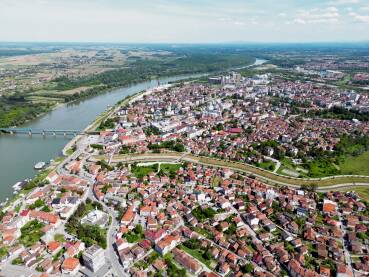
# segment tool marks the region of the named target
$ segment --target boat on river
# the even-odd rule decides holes
[[[43,169],[45,167],[46,163],[44,162],[37,162],[39,163],[35,164],[34,169],[39,170]]]

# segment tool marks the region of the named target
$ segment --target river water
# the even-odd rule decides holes
[[[0,202],[13,195],[13,190],[12,186],[17,182],[32,177],[37,173],[32,167],[39,161],[48,161],[60,155],[63,148],[72,137],[55,136],[57,137],[49,136],[43,137],[40,135],[34,135],[30,137],[27,135],[0,135]],[[157,80],[153,81],[144,82],[127,87],[118,89],[86,99],[61,106],[41,117],[26,124],[20,127],[36,129],[82,130],[88,125],[100,114],[106,109],[125,97],[147,89],[153,88],[157,86]],[[166,83],[201,75],[184,75],[159,79],[161,84],[166,84]],[[265,60],[257,59],[253,65],[259,65],[265,62]]]

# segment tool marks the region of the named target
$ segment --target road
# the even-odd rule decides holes
[[[23,277],[38,276],[40,273],[36,271],[37,270],[25,266],[13,265],[12,265],[10,261],[13,259],[8,259],[8,261],[4,266],[3,264],[3,268],[0,268],[0,276],[14,276]]]
[[[275,183],[295,188],[300,188],[300,186],[284,182],[273,180],[238,167],[232,166],[231,162],[229,166],[221,166],[211,159],[205,158],[209,162],[200,161],[200,158],[186,153],[181,154],[165,153],[161,155],[147,154],[140,155],[114,156],[113,152],[108,158],[109,162],[115,163],[120,161],[127,162],[141,161],[145,162],[149,161],[162,162],[177,162],[181,160],[204,165],[207,166],[220,167],[222,168],[227,167],[236,171],[251,174],[265,180],[266,179]],[[112,218],[112,222],[108,229],[107,236],[108,247],[107,250],[107,257],[112,266],[114,271],[120,276],[129,276],[120,263],[119,258],[114,249],[114,234],[118,224],[115,218],[114,212],[104,203],[100,201],[103,205],[104,209]],[[93,160],[97,158],[95,157],[86,152],[87,147],[90,142],[88,137],[86,136],[77,142],[77,150],[70,156],[63,161],[56,169],[59,174],[70,175],[64,168],[67,163],[83,154],[85,155],[83,160]],[[328,190],[358,186],[369,186],[369,183],[345,183],[341,184],[337,184],[316,188],[319,190]],[[94,181],[94,177],[84,170],[82,170],[79,177],[81,177],[89,182],[90,186],[86,196],[95,199],[92,189]],[[256,241],[260,241],[255,233],[246,222],[245,224],[249,233]],[[351,262],[351,258],[345,245],[345,254],[346,262],[352,270]],[[234,208],[235,213],[238,214],[240,213]],[[247,260],[241,257],[237,256],[243,260]],[[268,253],[273,257],[274,257],[270,252]],[[97,159],[100,160],[101,156]],[[178,229],[181,226],[177,226]],[[280,264],[277,261],[276,264]]]
[[[74,175],[65,170],[64,166],[73,160],[74,160],[83,154],[82,165],[88,159],[90,158],[91,154],[85,151],[89,145],[97,140],[92,141],[90,137],[84,137],[77,141],[77,150],[73,154],[69,156],[61,163],[56,167],[56,171],[59,175],[74,176],[79,177],[89,182],[88,192],[83,196],[85,197],[81,200],[84,201],[88,198],[95,200],[102,204],[104,211],[108,213],[112,220],[107,232],[107,251],[106,249],[107,263],[111,263],[114,273],[118,276],[129,276],[129,274],[123,270],[123,268],[119,261],[119,257],[115,251],[114,244],[115,240],[114,237],[116,229],[119,225],[116,220],[114,212],[102,201],[98,201],[95,196],[93,192],[93,185],[95,181],[95,176],[91,175],[83,167],[79,175]]]
[[[125,272],[121,264],[120,265],[119,257],[117,254],[115,250],[114,244],[115,240],[115,233],[116,229],[119,225],[111,208],[104,204],[106,203],[102,202],[103,201],[99,202],[103,205],[104,209],[104,211],[108,213],[112,219],[112,221],[107,232],[107,256],[112,265],[112,266],[114,270],[118,275],[119,276],[131,276],[126,272]]]
[[[350,252],[349,252],[347,243],[345,239],[347,232],[346,228],[343,223],[342,213],[340,212],[338,213],[340,222],[340,227],[342,231],[342,242],[344,250],[345,258],[345,262],[348,267],[353,274],[354,277],[355,277],[355,271],[353,270],[351,257]]]
[[[240,217],[245,226],[247,231],[251,236],[253,239],[254,240],[264,246],[264,243],[260,240],[255,232],[244,219],[242,215],[241,215],[237,209],[232,206],[231,207],[232,211]],[[275,264],[280,266],[279,262],[275,259],[274,255],[265,247],[264,247],[268,254],[269,255],[265,257],[271,256],[273,259],[275,263]]]
[[[152,161],[159,162],[171,162],[180,160],[212,167],[227,168],[248,175],[252,175],[269,184],[274,184],[298,189],[305,184],[317,183],[316,190],[323,192],[336,189],[355,187],[369,187],[369,176],[361,176],[357,175],[351,176],[335,176],[318,179],[314,178],[308,179],[288,177],[265,171],[270,176],[276,176],[279,180],[256,173],[247,169],[248,167],[252,168],[252,166],[245,164],[234,162],[228,162],[217,159],[200,157],[190,154],[183,155],[179,153],[171,153],[154,154],[150,153],[129,155],[118,155],[112,158],[112,163],[123,162],[127,163],[140,162],[148,162]],[[337,182],[342,181],[342,183],[322,185],[318,183],[323,181],[330,180],[333,182]],[[94,156],[89,159],[92,161],[97,161],[106,158],[105,156]],[[345,178],[354,178],[361,181],[349,183],[345,182]],[[287,182],[291,180],[296,181],[297,179],[300,183],[299,185]],[[218,162],[227,163],[227,165],[220,165]],[[258,171],[263,172],[264,170],[257,168]],[[284,181],[279,181],[283,179]]]
[[[281,162],[278,160],[268,156],[264,156],[265,159],[268,160],[272,161],[273,162],[276,164],[275,169],[274,168],[273,173],[276,173],[280,167],[281,166]]]

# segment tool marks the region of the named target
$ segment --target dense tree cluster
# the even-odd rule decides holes
[[[81,203],[75,212],[69,219],[65,226],[67,232],[74,235],[82,241],[88,246],[95,244],[99,244],[98,245],[105,249],[107,246],[106,234],[106,230],[96,225],[81,224],[81,220],[83,216],[87,214],[90,210],[95,208],[102,209],[101,203],[96,202],[92,202],[89,200],[85,203]]]
[[[167,149],[178,152],[183,152],[185,151],[185,147],[182,143],[171,140],[172,141],[165,141],[161,143],[157,144],[151,144],[147,147],[151,150],[154,150]]]

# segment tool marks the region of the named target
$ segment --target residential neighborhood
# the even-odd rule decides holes
[[[140,95],[119,106],[100,124],[98,133],[84,135],[76,139],[72,154],[64,159],[54,170],[46,171],[33,187],[19,194],[3,213],[1,221],[1,275],[10,276],[263,276],[367,276],[369,269],[369,240],[368,236],[369,214],[366,201],[353,191],[317,191],[315,187],[292,187],[287,185],[271,186],[251,174],[244,174],[229,168],[201,164],[185,156],[189,155],[210,157],[228,161],[241,161],[259,166],[266,161],[281,166],[282,155],[302,165],[302,159],[314,160],[310,150],[333,151],[347,132],[365,134],[369,131],[367,121],[311,118],[302,121],[292,115],[296,106],[282,102],[285,97],[299,103],[309,101],[308,110],[320,110],[327,106],[341,103],[361,109],[368,108],[368,97],[352,92],[335,93],[323,88],[316,99],[315,88],[308,84],[286,82],[269,75],[246,78],[232,73],[222,77],[220,84],[192,83],[161,87]],[[181,153],[180,158],[169,160],[165,157],[174,153]],[[285,174],[296,171],[286,168]],[[301,166],[300,173],[309,171]]]

